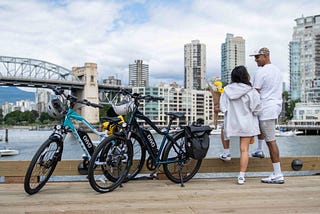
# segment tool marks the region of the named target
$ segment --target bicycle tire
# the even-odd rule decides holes
[[[189,181],[198,171],[201,165],[202,161],[202,159],[198,160],[192,158],[187,155],[185,147],[185,132],[181,132],[172,138],[176,141],[176,144],[169,140],[164,150],[162,158],[163,161],[166,161],[181,160],[177,162],[167,163],[163,164],[163,168],[166,175],[168,179],[175,183],[181,183],[181,181],[178,169],[181,168],[182,177],[182,181],[185,182]]]
[[[61,157],[63,148],[61,142],[55,139],[47,139],[40,147],[35,154],[32,159],[26,172],[24,183],[24,188],[27,193],[31,195],[36,193],[40,191],[48,181],[55,169],[57,164]]]
[[[105,193],[110,192],[117,188],[120,185],[127,175],[132,164],[132,144],[122,137],[118,136],[112,135],[103,140],[98,146],[95,150],[92,156],[89,164],[88,175],[89,182],[92,188],[96,191],[100,193]]]
[[[132,144],[133,152],[133,162],[132,166],[131,166],[128,174],[124,180],[123,182],[128,182],[128,181],[133,179],[139,174],[143,167],[145,161],[146,155],[146,149],[142,140],[137,134],[133,133],[132,134],[130,140]]]
[[[127,176],[126,177],[123,181],[123,183],[128,182],[128,181],[133,179],[139,174],[143,167],[145,160],[146,154],[146,150],[142,140],[141,139],[137,134],[133,133],[132,132],[131,138],[130,140],[132,145],[133,151],[133,162],[131,166]],[[116,178],[115,178],[110,175],[108,175],[108,179],[114,182],[118,179]],[[109,147],[105,149],[110,149],[111,147],[110,145]]]

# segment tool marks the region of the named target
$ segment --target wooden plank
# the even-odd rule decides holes
[[[217,158],[208,158],[203,160],[199,173],[218,173],[239,172],[239,158],[234,158],[230,161],[223,161]],[[301,160],[303,164],[302,171],[309,171],[320,170],[320,156],[306,156],[302,157],[281,157],[281,166],[283,171],[293,171],[291,164],[293,160],[297,159]],[[24,176],[27,168],[30,162],[28,161],[0,161],[0,176]],[[62,176],[69,175],[79,175],[78,170],[78,164],[82,162],[81,160],[63,160],[58,163],[57,167],[53,175],[58,175]],[[260,159],[254,158],[250,158],[248,168],[248,172],[261,172],[272,171],[272,164],[269,158]],[[141,173],[145,174],[150,172],[145,166]]]
[[[199,173],[204,173],[221,172],[225,173],[230,172],[239,172],[239,158],[234,158],[230,161],[223,161],[217,158],[211,158],[209,159],[204,159],[200,168]],[[282,171],[293,171],[291,165],[292,161],[297,159],[301,160],[303,164],[302,171],[307,171],[320,170],[320,156],[306,156],[302,157],[281,157],[281,165]],[[264,172],[273,170],[272,165],[270,158],[265,158],[261,159],[257,158],[249,158],[248,172]]]
[[[117,188],[112,192],[104,194],[99,194],[93,190],[87,182],[50,182],[37,194],[30,196],[23,191],[23,184],[0,184],[0,201],[1,213],[67,213],[71,214],[92,213],[120,213],[124,214],[139,213],[150,213],[154,214],[167,213],[241,213],[249,214],[258,213],[275,213],[279,214],[306,213],[319,213],[320,203],[319,204],[320,192],[320,176],[293,176],[286,177],[285,183],[280,185],[264,184],[260,182],[260,178],[252,177],[247,178],[245,185],[236,185],[236,178],[210,179],[193,179],[186,183],[184,187],[167,180],[149,180],[131,181],[124,184],[122,188]]]

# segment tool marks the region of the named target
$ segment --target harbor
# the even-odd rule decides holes
[[[18,129],[8,129],[8,142],[2,141],[0,143],[0,147],[6,147],[20,151],[19,155],[3,157],[0,160],[30,160],[40,146],[50,135],[53,131],[31,131],[28,129]],[[297,135],[295,136],[289,136],[277,137],[277,142],[280,150],[281,156],[320,156],[320,139],[319,135]],[[83,153],[79,145],[72,136],[68,135],[64,146],[63,159],[80,159]],[[223,151],[223,149],[219,133],[218,134],[210,135],[210,147],[207,156],[209,158],[218,157]],[[235,137],[231,137],[231,153],[233,157],[239,157],[239,138]],[[0,135],[6,136],[5,135],[6,130],[0,128]],[[250,152],[256,148],[256,144],[250,145]],[[267,147],[265,144],[264,148],[266,156],[268,157]],[[255,138],[255,142],[257,142],[257,138]],[[156,138],[157,141],[161,140]]]

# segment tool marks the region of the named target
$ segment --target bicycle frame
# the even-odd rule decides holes
[[[78,133],[78,132],[72,121],[73,119],[79,121],[80,121],[83,123],[92,131],[97,135],[103,138],[100,140],[103,140],[106,136],[107,135],[106,131],[104,132],[100,132],[90,123],[84,118],[76,112],[71,108],[68,108],[67,114],[66,115],[62,123],[62,126],[66,128],[71,130],[73,134],[76,138],[85,154],[86,157],[90,159],[91,158],[91,154],[89,153],[85,143],[83,141]],[[66,136],[65,134],[64,138]]]
[[[136,128],[136,132],[137,131],[139,136],[141,137],[144,144],[147,148],[147,150],[149,154],[152,158],[154,162],[156,165],[172,163],[181,161],[183,160],[172,160],[162,161],[160,157],[165,147],[167,140],[169,140],[176,144],[176,140],[175,142],[174,137],[169,132],[172,123],[172,119],[170,119],[168,126],[167,126],[165,131],[161,131],[148,117],[141,113],[138,109],[138,107],[135,107],[130,117],[128,123],[131,128],[130,132],[131,130],[132,132],[132,128]],[[137,118],[144,120],[144,121],[149,125],[159,134],[162,136],[162,140],[158,151],[158,155],[156,156],[153,154],[151,146],[149,142],[146,138],[143,132],[136,119]],[[181,132],[185,130],[182,129],[174,133],[176,134]],[[128,139],[130,139],[130,135],[129,133]]]

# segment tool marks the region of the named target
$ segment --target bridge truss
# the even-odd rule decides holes
[[[56,85],[60,85],[67,88],[77,88],[82,89],[84,84],[78,77],[74,75],[72,71],[61,66],[45,61],[27,58],[12,57],[6,56],[0,56],[0,85],[11,85],[31,87],[46,87],[46,85],[51,83]]]

